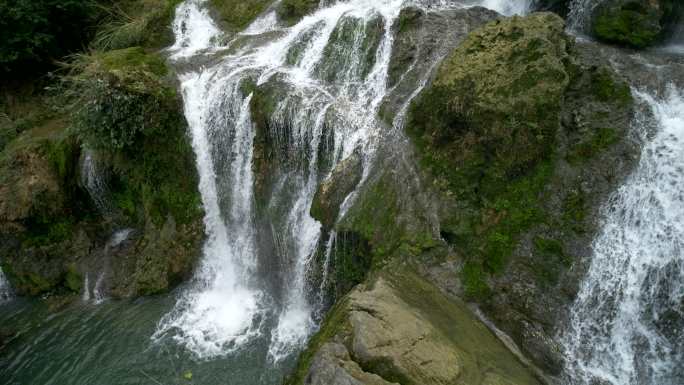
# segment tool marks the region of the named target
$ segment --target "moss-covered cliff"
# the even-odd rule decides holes
[[[27,295],[76,293],[89,289],[81,287],[86,276],[106,275],[107,294],[122,297],[151,294],[170,289],[192,271],[202,237],[202,213],[193,154],[185,129],[186,125],[174,77],[156,50],[169,42],[171,16],[177,1],[128,2],[115,9],[96,35],[90,51],[73,57],[66,75],[47,81],[47,92],[36,92],[22,85],[6,95],[7,101],[3,106],[7,117],[2,126],[3,142],[0,165],[0,235],[3,239],[0,258],[4,270],[18,294]],[[128,237],[113,244],[110,236],[123,228]],[[27,107],[31,112],[27,118],[20,113]]]

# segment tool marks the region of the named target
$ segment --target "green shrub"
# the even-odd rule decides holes
[[[174,15],[174,10],[181,0],[140,0],[136,1],[127,1],[113,4],[104,8],[107,14],[106,20],[98,30],[93,43],[94,48],[102,50],[112,50],[138,46],[142,46],[154,48],[160,48],[172,43],[171,22]]]
[[[84,71],[72,78],[81,96],[79,106],[74,117],[74,128],[79,138],[91,148],[98,150],[107,150],[114,151],[128,149],[142,136],[150,136],[161,132],[178,121],[179,103],[175,90],[167,85],[161,76],[166,72],[163,61],[157,55],[145,54],[141,48],[138,47],[104,53],[95,53],[81,59],[87,64],[80,63]]]

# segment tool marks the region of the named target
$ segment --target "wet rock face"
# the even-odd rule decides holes
[[[322,223],[327,228],[332,228],[338,216],[339,210],[345,199],[353,192],[360,181],[363,171],[362,160],[357,152],[341,162],[332,172],[331,176],[321,183],[315,195],[311,210],[311,215]]]
[[[439,62],[465,39],[468,33],[486,23],[495,19],[500,16],[495,12],[481,7],[455,10],[426,11],[411,6],[402,10],[399,16],[392,27],[395,38],[388,74],[388,87],[393,88],[386,101],[381,112],[383,118],[389,123],[400,112],[404,104],[417,85],[425,75],[435,70],[435,64]]]
[[[663,38],[665,34],[677,21],[681,16],[682,6],[678,1],[668,0],[607,0],[598,4],[593,11],[591,21],[591,31],[596,38],[607,42],[639,48],[644,48],[652,45]]]
[[[633,104],[629,87],[609,67],[607,57],[576,50],[573,40],[564,34],[562,19],[549,13],[493,22],[471,34],[442,65],[435,80],[412,104],[405,128],[415,145],[421,167],[428,173],[426,185],[436,186],[440,235],[450,248],[450,257],[425,263],[426,270],[444,290],[478,303],[499,328],[511,336],[525,354],[547,373],[557,374],[563,369],[562,354],[554,338],[564,310],[572,301],[590,250],[600,205],[634,164],[636,151],[628,135]],[[460,284],[449,279],[449,272],[460,277]]]
[[[571,0],[538,0],[534,2],[532,6],[535,11],[547,11],[556,13],[564,18],[569,13],[569,9]]]
[[[354,289],[344,301],[342,306],[335,309],[331,317],[336,322],[326,324],[320,333],[330,337],[320,342],[302,383],[313,384],[390,384],[397,383],[410,385],[425,384],[539,384],[533,376],[462,304],[449,301],[433,286],[409,271],[392,273],[384,272],[372,282]]]

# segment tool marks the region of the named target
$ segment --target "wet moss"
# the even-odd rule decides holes
[[[540,237],[534,238],[534,245],[537,256],[537,261],[532,267],[534,273],[538,282],[543,286],[552,286],[557,284],[562,271],[570,267],[574,260],[565,252],[563,244],[559,240]]]
[[[292,25],[296,24],[299,20],[316,9],[319,4],[319,0],[282,0],[277,9],[277,13],[280,19],[287,24]]]
[[[556,162],[554,151],[555,138],[560,125],[560,104],[570,79],[566,70],[568,42],[563,34],[561,20],[550,14],[540,14],[524,19],[514,18],[504,22],[494,22],[472,33],[460,47],[442,65],[432,86],[423,92],[410,106],[406,129],[419,150],[421,163],[435,179],[440,189],[460,203],[451,216],[458,220],[443,220],[444,224],[452,223],[457,225],[443,230],[452,235],[452,243],[467,259],[462,275],[467,297],[481,300],[488,295],[487,276],[502,273],[524,232],[546,220],[548,216],[542,202]],[[502,67],[495,64],[501,62],[510,64]]]
[[[307,347],[299,356],[297,364],[294,371],[284,381],[284,385],[303,385],[312,362],[316,354],[325,343],[331,340],[338,334],[342,334],[350,328],[348,317],[348,299],[344,298],[336,303],[334,307],[328,312],[317,333],[313,335],[308,343]]]
[[[262,13],[272,2],[272,0],[254,0],[250,1],[238,0],[211,0],[211,5],[216,9],[221,20],[227,28],[233,31],[239,31],[244,29]]]
[[[614,103],[622,105],[631,104],[633,100],[630,88],[628,84],[615,78],[615,75],[609,69],[602,67],[592,72],[592,85],[591,90],[593,95],[596,96],[599,101]]]
[[[652,6],[640,1],[631,1],[621,5],[615,5],[610,2],[600,5],[593,16],[592,27],[594,35],[603,40],[631,46],[638,48],[644,48],[656,41],[662,30],[659,23],[661,15],[657,7]]]
[[[77,270],[75,264],[70,264],[67,268],[64,277],[64,287],[71,291],[75,293],[79,293],[82,287],[82,282],[83,282],[81,274]]]

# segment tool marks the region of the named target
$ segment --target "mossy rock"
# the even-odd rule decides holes
[[[227,29],[236,32],[244,29],[262,13],[272,2],[272,0],[255,0],[251,1],[237,0],[211,0],[209,4],[217,11],[219,18]]]
[[[431,173],[446,194],[459,202],[454,212],[442,220],[442,233],[471,259],[464,270],[466,293],[472,297],[482,297],[488,292],[484,280],[487,274],[501,272],[514,248],[518,237],[523,231],[544,218],[543,209],[538,203],[553,169],[552,158],[556,134],[560,126],[560,114],[564,93],[570,81],[569,67],[572,60],[570,53],[571,39],[565,35],[563,20],[551,13],[539,13],[524,18],[516,17],[495,21],[473,32],[440,67],[435,81],[412,103],[406,128],[419,150],[421,162]]]
[[[456,383],[489,384],[503,383],[521,385],[539,384],[532,373],[461,303],[448,299],[434,286],[405,266],[380,271],[365,284],[357,287],[334,307],[307,349],[301,356],[294,374],[284,382],[288,385],[302,384],[325,385],[344,384],[347,378],[363,379],[363,383],[382,384],[398,383],[407,385]]]
[[[316,9],[319,4],[319,0],[282,0],[277,9],[277,13],[280,19],[290,25],[294,25],[302,18]]]
[[[681,17],[682,6],[678,1],[668,0],[607,0],[600,3],[593,11],[591,22],[591,30],[594,36],[604,41],[637,48],[646,48],[663,39],[666,31]]]

